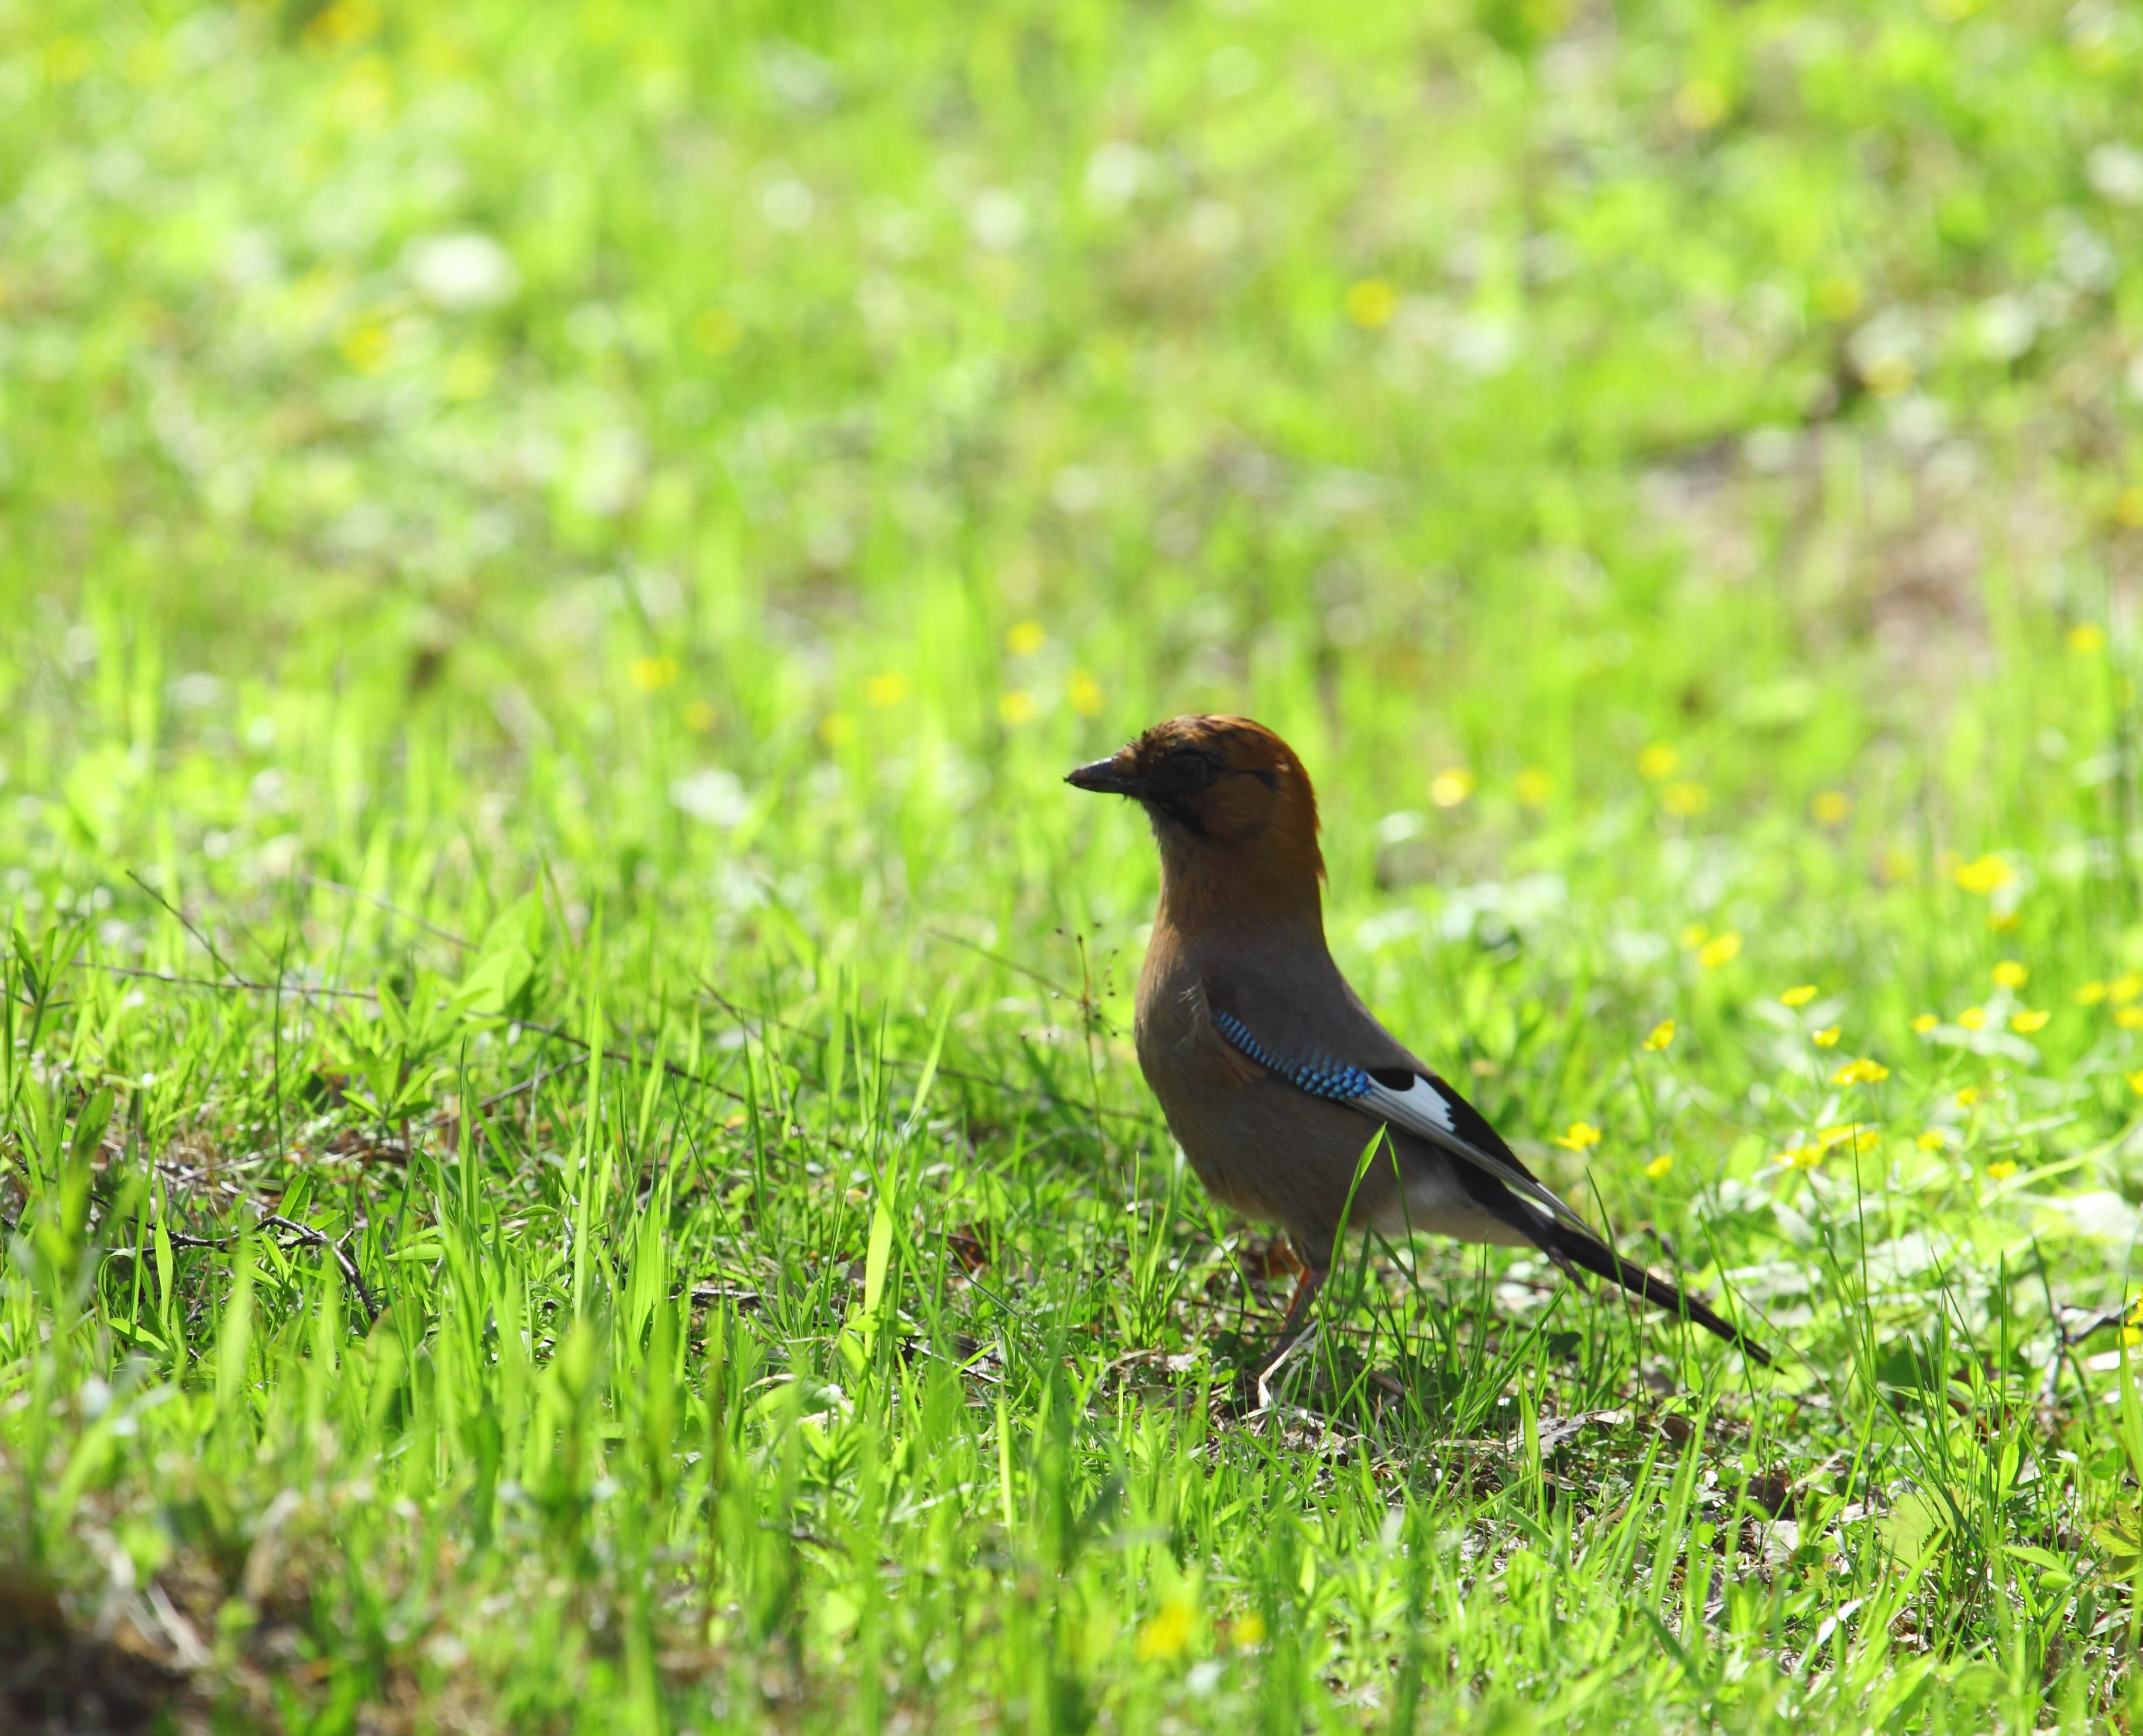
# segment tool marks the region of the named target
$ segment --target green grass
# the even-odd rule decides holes
[[[2121,6],[1444,1],[1426,7],[735,4],[108,6],[0,4],[0,907],[14,929],[0,1000],[0,1685],[18,1719],[230,1730],[1477,1729],[2084,1731],[2132,1716],[2143,1409],[2117,1366],[2143,1171],[2135,591],[2143,575],[2143,27]],[[1631,1252],[1760,1321],[1769,1372],[1507,1250],[1358,1248],[1268,1410],[1243,1390],[1286,1296],[1265,1233],[1218,1213],[1181,1168],[1130,1056],[1129,1006],[1156,871],[1137,817],[1058,779],[1160,715],[1245,710],[1289,734],[1320,782],[1334,951],[1371,1003]]]

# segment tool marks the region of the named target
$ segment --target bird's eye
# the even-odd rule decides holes
[[[1207,787],[1217,774],[1217,767],[1206,754],[1186,749],[1170,754],[1162,765],[1162,778],[1173,794],[1193,794]]]

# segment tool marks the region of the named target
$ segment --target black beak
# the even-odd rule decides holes
[[[1067,774],[1066,781],[1081,789],[1094,793],[1115,794],[1136,798],[1143,797],[1147,787],[1144,779],[1120,771],[1113,759],[1102,759],[1076,768]]]

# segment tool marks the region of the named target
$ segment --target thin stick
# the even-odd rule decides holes
[[[181,912],[132,868],[126,870],[129,878],[176,920],[186,932],[201,944],[209,955],[228,975],[237,977],[235,970],[220,953],[210,939],[189,921]]]
[[[369,1326],[377,1322],[383,1308],[365,1282],[357,1262],[344,1247],[319,1231],[279,1214],[265,1214],[260,1220],[260,1226],[293,1238],[297,1242],[329,1253],[356,1294],[367,1315]],[[225,1250],[240,1240],[242,1233],[235,1232],[216,1237],[200,1237],[166,1230],[166,1236],[174,1249]],[[145,1249],[134,1249],[136,1258],[144,1257]]]
[[[1006,1094],[1030,1096],[1052,1104],[1122,1120],[1151,1123],[1155,1117],[1147,1113],[1091,1104],[1037,1087],[997,1077],[942,1065],[936,1069],[939,1076],[992,1087]],[[701,978],[701,988],[709,997],[740,1020],[773,1026],[799,1035],[815,1037],[819,1034],[808,1028],[736,1003]],[[920,1069],[922,1062],[894,1056],[890,1064],[907,1069]]]
[[[340,893],[349,898],[365,901],[457,947],[468,950],[473,944],[470,941],[398,906],[383,898],[324,878],[299,873],[292,878],[310,886]]]
[[[973,952],[1005,968],[1027,977],[1066,998],[1072,998],[1071,992],[1042,972],[979,944],[936,926],[926,925],[924,932]]]

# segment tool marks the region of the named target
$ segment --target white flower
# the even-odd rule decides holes
[[[450,309],[478,309],[504,304],[517,293],[520,275],[509,254],[496,240],[479,231],[465,232],[414,239],[403,249],[403,269],[417,290],[436,306]]]
[[[1027,234],[1029,220],[1026,206],[1017,195],[1000,189],[988,189],[976,195],[967,214],[970,230],[977,245],[987,252],[1000,254],[1009,253],[1017,249]]]
[[[707,767],[671,783],[670,799],[677,808],[702,823],[725,828],[734,827],[745,817],[751,803],[739,778],[724,769]]]
[[[1101,144],[1090,157],[1083,179],[1083,191],[1087,200],[1097,206],[1111,210],[1127,204],[1150,183],[1153,168],[1151,155],[1138,146],[1120,141]]]
[[[2094,190],[2110,202],[2130,205],[2143,204],[2143,151],[2126,144],[2107,143],[2095,148],[2086,159],[2086,176]]]

